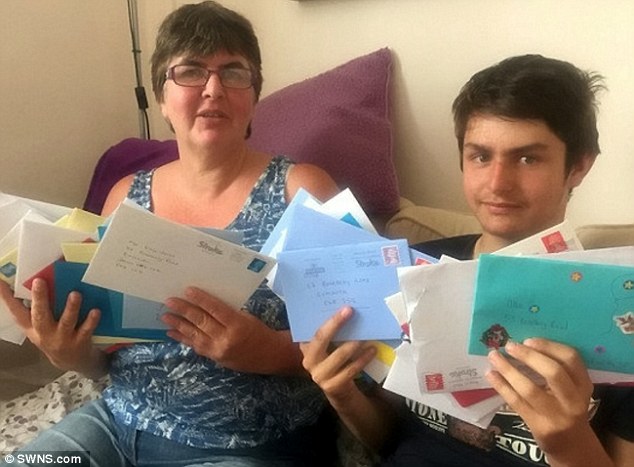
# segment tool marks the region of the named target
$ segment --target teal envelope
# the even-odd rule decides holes
[[[530,337],[542,337],[570,345],[578,350],[588,368],[615,372],[634,373],[634,267],[564,261],[531,257],[508,257],[493,255],[484,255],[479,258],[468,352],[477,355],[486,355],[490,348],[502,347],[509,339],[519,342]]]
[[[53,312],[56,319],[60,317],[64,309],[68,294],[72,291],[79,291],[82,295],[82,301],[79,314],[79,321],[83,322],[88,312],[94,308],[99,308],[101,312],[100,322],[94,332],[94,336],[101,336],[163,340],[168,339],[165,330],[137,328],[122,328],[123,294],[100,287],[85,283],[81,280],[89,264],[60,261],[55,261],[54,266],[54,287],[55,291],[54,298],[55,303]]]

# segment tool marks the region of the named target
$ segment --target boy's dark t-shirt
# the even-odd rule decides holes
[[[486,431],[419,403],[407,399],[392,442],[383,453],[382,467],[454,466],[458,467],[531,466],[548,466],[547,460],[523,420],[509,407],[505,406],[497,413]],[[634,388],[603,385],[596,385],[588,412],[593,429],[598,433],[611,432],[625,439],[634,441]],[[438,258],[444,254],[460,260],[472,259],[474,247],[479,235],[475,234],[437,240],[413,245],[414,249]]]

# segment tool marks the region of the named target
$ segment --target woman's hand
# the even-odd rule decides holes
[[[533,381],[514,366],[499,351],[492,351],[489,355],[489,360],[495,369],[487,374],[487,379],[496,390],[527,424],[537,442],[548,457],[551,465],[612,465],[609,458],[590,427],[588,410],[593,386],[587,371],[577,351],[568,346],[544,339],[532,338],[520,343],[510,342],[505,348],[508,354],[533,370],[544,379],[546,385],[541,385]]]
[[[65,308],[59,320],[55,320],[50,307],[46,282],[42,279],[34,279],[32,286],[32,305],[30,310],[23,305],[22,300],[14,298],[13,293],[7,284],[0,281],[0,295],[12,315],[29,340],[43,352],[55,367],[65,371],[71,370],[81,372],[91,377],[99,377],[107,372],[107,359],[104,353],[92,345],[92,335],[99,321],[100,315],[99,310],[92,309],[83,323],[77,327],[79,311],[81,303],[81,295],[75,291],[69,294]]]
[[[301,355],[297,345],[292,342],[289,331],[276,331],[245,310],[236,310],[200,289],[191,287],[185,290],[185,300],[173,297],[166,301],[166,306],[172,311],[162,316],[161,320],[173,329],[168,331],[168,336],[193,348],[196,353],[213,360],[222,366],[238,371],[266,374],[298,374],[301,370]]]

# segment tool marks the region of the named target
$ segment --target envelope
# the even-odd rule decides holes
[[[563,222],[504,248],[497,250],[495,254],[507,256],[522,255],[531,255],[557,253],[568,251],[576,251],[583,250],[583,247],[577,236],[573,227],[566,219]]]
[[[376,229],[349,188],[346,188],[322,204],[314,208],[316,210],[330,216],[359,227],[371,233],[377,234]]]
[[[125,329],[146,329],[165,330],[169,327],[160,320],[161,315],[170,311],[163,303],[143,299],[129,295],[123,295],[121,327]]]
[[[0,241],[0,279],[7,283],[13,287],[16,278],[18,258],[18,249],[22,227],[25,220],[50,224],[49,220],[32,210],[29,210],[4,236]]]
[[[61,243],[62,254],[65,260],[70,262],[89,263],[93,257],[99,244],[91,240],[91,242],[65,242]]]
[[[320,204],[318,200],[312,197],[305,189],[300,188],[284,211],[280,219],[275,226],[260,250],[262,254],[274,257],[278,251],[282,250],[285,237],[285,233],[292,219],[293,214],[296,207],[302,205],[308,205],[317,206]]]
[[[84,210],[77,208],[73,208],[68,214],[55,224],[62,227],[73,230],[92,234],[96,232],[97,228],[105,222],[106,218]]]
[[[83,279],[87,283],[157,302],[163,302],[170,297],[181,297],[187,286],[196,286],[217,297],[232,307],[240,308],[262,282],[275,263],[273,259],[242,246],[226,241],[193,228],[162,219],[147,211],[141,209],[130,200],[125,200],[116,210]]]
[[[383,299],[399,290],[396,268],[410,263],[409,251],[406,240],[385,240],[320,248],[313,248],[280,252],[278,256],[278,276],[282,278],[283,288],[293,340],[301,342],[311,340],[317,330],[340,306],[349,305],[355,309],[355,314],[335,336],[334,341],[360,340],[384,340],[399,339],[401,335],[400,325],[392,315]]]
[[[15,201],[26,204],[27,206],[40,214],[50,221],[54,222],[71,212],[71,208],[64,206],[58,205],[37,200],[3,193],[0,193],[0,202],[2,206],[10,202]]]
[[[491,368],[485,356],[469,355],[467,350],[477,264],[474,260],[419,267],[399,268],[399,279],[408,310],[413,310],[410,327],[416,363],[416,370],[422,391],[433,392],[451,392],[490,387],[483,375]],[[616,248],[562,253],[539,256],[545,260],[568,259],[599,263],[634,265],[634,247]],[[634,382],[634,375],[590,369],[589,374],[594,383]]]
[[[283,242],[278,245],[280,249],[276,252],[276,257],[282,251],[314,248],[380,240],[381,237],[358,226],[330,216],[305,205],[296,205],[287,219],[286,226],[283,233]],[[279,297],[284,298],[283,282],[276,274],[269,286]]]
[[[2,239],[32,208],[27,205],[27,204],[16,199],[11,198],[4,204],[0,205],[0,239]]]
[[[410,333],[413,351],[415,356],[417,381],[422,392],[451,392],[485,388],[490,386],[483,376],[489,368],[486,358],[469,355],[467,351],[468,335],[473,293],[473,284],[477,268],[477,261],[463,261],[438,264],[419,267],[400,268],[398,272],[400,285],[407,308],[410,314]]]
[[[24,285],[29,279],[63,255],[61,246],[62,242],[81,242],[90,238],[90,234],[61,227],[51,224],[47,224],[25,220],[22,224],[19,241],[14,296],[20,298],[31,299],[31,291]]]
[[[268,256],[276,259],[278,253],[284,249],[286,239],[287,231],[292,220],[296,207],[302,205],[318,206],[321,203],[311,195],[304,189],[300,188],[295,195],[285,210],[260,250],[261,253]],[[270,288],[281,297],[281,285],[276,281],[277,267],[276,263],[268,273],[267,280]]]
[[[482,255],[479,260],[469,341],[469,353],[476,355],[485,355],[493,348],[502,348],[510,338],[519,342],[527,338],[537,336],[568,344],[578,350],[588,368],[607,371],[634,373],[634,267],[620,266],[526,257],[509,257],[490,255]]]
[[[100,309],[101,315],[99,323],[94,332],[93,341],[98,342],[105,342],[112,343],[117,342],[167,340],[165,329],[125,328],[122,324],[122,319],[124,296],[120,293],[82,282],[82,278],[88,266],[87,264],[62,261],[54,262],[55,286],[54,316],[58,320],[65,307],[67,296],[72,290],[82,293],[82,300],[79,313],[79,322],[83,322],[90,310],[94,308]]]
[[[383,385],[384,388],[409,399],[416,405],[415,410],[424,410],[435,409],[452,416],[476,425],[482,428],[487,428],[498,410],[504,403],[503,399],[498,395],[463,408],[450,394],[442,393],[426,393],[421,391],[417,379],[416,365],[412,345],[404,342],[396,351],[396,357]]]
[[[22,344],[26,338],[20,327],[16,323],[3,301],[0,301],[0,339],[17,344]]]
[[[0,279],[13,286],[15,282],[15,276],[17,272],[17,260],[18,254],[17,249],[19,242],[20,232],[22,228],[22,222],[27,219],[47,223],[51,222],[33,210],[28,208],[24,214],[4,235],[0,240]],[[0,339],[8,341],[17,344],[21,344],[25,339],[25,335],[17,324],[4,304],[0,301]],[[9,205],[11,210],[15,208],[15,203],[24,204],[13,197],[0,193],[0,202],[4,202],[3,207]],[[8,216],[4,219],[12,218],[11,223],[15,219],[6,211],[2,212]],[[18,211],[21,213],[25,211]]]

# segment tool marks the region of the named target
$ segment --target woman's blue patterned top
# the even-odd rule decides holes
[[[306,377],[288,377],[242,373],[220,367],[214,361],[198,355],[189,347],[175,342],[135,344],[121,349],[114,353],[110,373],[113,384],[103,393],[106,402],[117,421],[144,431],[195,447],[204,448],[248,448],[279,439],[292,430],[315,423],[326,403],[319,389]],[[244,237],[243,244],[258,252],[287,207],[284,194],[287,173],[292,162],[283,156],[275,156],[259,178],[239,214],[227,229],[243,231]],[[266,286],[261,286],[248,301],[245,308],[276,330],[289,329],[288,320],[283,302]],[[137,172],[127,196],[151,211],[151,190],[153,171]]]

